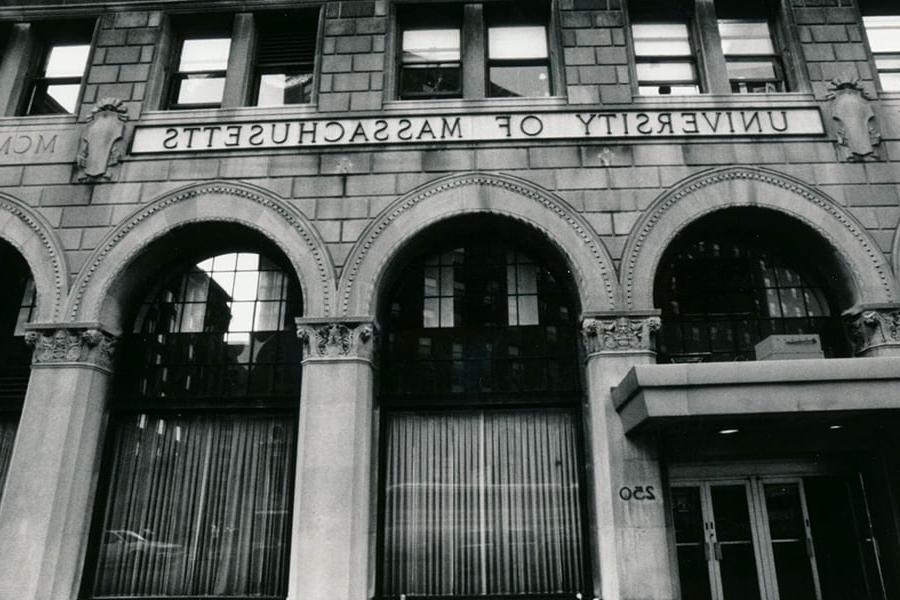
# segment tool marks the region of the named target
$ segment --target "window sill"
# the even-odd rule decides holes
[[[189,120],[199,122],[222,121],[236,122],[260,120],[302,118],[311,117],[317,114],[317,107],[313,104],[300,104],[287,106],[269,107],[237,107],[233,108],[164,110],[146,111],[141,116],[141,122],[145,124],[164,123]]]
[[[792,106],[797,105],[808,106],[816,101],[813,93],[801,92],[787,92],[785,93],[755,94],[734,94],[714,95],[710,94],[667,96],[633,96],[633,105],[642,106],[663,106],[722,107],[773,106]]]
[[[77,121],[76,115],[68,114],[63,115],[45,115],[23,116],[0,117],[0,127],[15,126],[25,126],[29,127],[38,126],[46,126],[55,127],[67,125],[74,125]]]
[[[383,106],[384,113],[411,114],[440,112],[444,113],[461,112],[496,112],[500,110],[507,110],[516,112],[527,111],[537,111],[549,109],[556,109],[567,106],[567,98],[560,96],[527,98],[495,98],[473,99],[440,99],[418,100],[397,100],[385,102]]]

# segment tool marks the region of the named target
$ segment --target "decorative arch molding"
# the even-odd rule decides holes
[[[118,327],[121,314],[113,287],[149,245],[184,225],[207,223],[227,223],[238,224],[263,234],[282,250],[296,272],[301,286],[306,316],[327,316],[333,311],[336,276],[330,256],[323,241],[314,227],[302,214],[271,192],[243,183],[217,181],[192,185],[172,192],[138,209],[114,229],[90,256],[73,284],[66,314],[73,321],[100,322],[109,327]]]
[[[900,226],[897,227],[892,243],[892,264],[896,281],[900,286]]]
[[[526,180],[507,175],[474,172],[448,176],[428,183],[398,199],[379,214],[365,230],[348,257],[338,290],[338,315],[371,317],[376,314],[377,297],[388,265],[403,247],[418,234],[430,226],[457,216],[479,213],[487,213],[515,219],[541,232],[566,260],[578,288],[582,309],[585,313],[615,310],[619,305],[619,288],[612,260],[607,250],[588,222],[564,200]]]
[[[644,214],[633,229],[625,248],[622,264],[622,284],[625,304],[629,308],[640,309],[652,307],[654,278],[662,255],[674,237],[689,224],[706,215],[723,209],[735,207],[759,207],[776,211],[797,219],[814,231],[828,243],[853,281],[848,282],[855,304],[894,302],[898,297],[897,285],[884,255],[860,223],[831,198],[802,181],[772,170],[755,167],[741,166],[710,170],[684,180],[658,198]]]
[[[9,195],[0,193],[0,237],[18,250],[28,265],[35,282],[37,297],[36,314],[32,320],[36,322],[48,322],[57,320],[62,313],[64,303],[68,293],[68,270],[65,253],[51,226],[41,215],[21,201]]]

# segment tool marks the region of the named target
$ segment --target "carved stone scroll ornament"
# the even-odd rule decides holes
[[[127,108],[122,100],[114,98],[105,98],[100,100],[93,110],[88,123],[84,128],[80,139],[77,160],[78,169],[77,178],[79,182],[88,182],[107,181],[113,178],[112,167],[118,164],[122,156],[122,140],[124,135],[125,123],[128,119]]]
[[[848,332],[855,354],[861,354],[879,346],[887,346],[900,347],[900,307],[892,305],[881,307],[867,307],[857,313],[848,316]]]
[[[582,324],[582,338],[587,354],[607,352],[645,350],[652,351],[655,347],[654,333],[660,329],[661,323],[660,318],[655,316],[643,317],[618,316],[610,319],[598,318],[586,318]]]
[[[830,92],[827,97],[831,103],[831,113],[836,125],[837,144],[843,160],[854,162],[879,159],[875,149],[881,142],[881,135],[875,120],[875,115],[869,103],[869,96],[856,79],[850,80],[834,79],[829,88]]]
[[[116,345],[116,338],[110,334],[99,329],[74,327],[70,328],[30,330],[25,333],[25,342],[34,349],[32,360],[32,365],[63,364],[73,363],[93,365],[107,370],[111,369]]]
[[[297,325],[297,336],[303,342],[304,358],[356,358],[371,359],[377,333],[377,329],[373,323],[360,321],[320,322],[310,322],[298,318]]]

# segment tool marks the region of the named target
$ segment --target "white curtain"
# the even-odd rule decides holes
[[[14,419],[0,419],[0,493],[2,493],[11,458],[14,443],[17,429],[18,421]]]
[[[95,581],[95,596],[234,596],[285,597],[295,443],[294,418],[278,416],[137,416],[119,422],[115,429],[115,455],[109,490],[106,518]]]
[[[577,421],[571,412],[548,410],[477,411],[473,412],[397,413],[388,416],[385,491],[383,588],[386,596],[572,593],[582,591],[584,576]]]

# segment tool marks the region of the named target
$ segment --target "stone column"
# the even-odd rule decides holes
[[[318,319],[297,319],[298,333],[304,345],[303,372],[298,437],[298,447],[288,600],[339,598],[343,600],[366,600],[369,596],[369,546],[374,537],[371,485],[374,455],[372,352],[376,329],[372,321],[356,320],[329,321]]]
[[[585,348],[587,384],[589,393],[588,428],[593,479],[593,512],[598,548],[595,558],[595,571],[600,573],[601,585],[600,596],[605,600],[635,600],[640,599],[669,600],[678,597],[666,528],[663,482],[654,439],[640,436],[627,438],[611,397],[611,388],[619,384],[633,365],[654,364],[653,336],[661,324],[655,312],[588,315],[582,323],[582,337]]]
[[[844,315],[849,337],[853,346],[855,356],[867,357],[900,356],[900,305],[894,304],[875,304],[861,306]]]
[[[77,598],[94,501],[112,359],[116,339],[96,324],[69,323],[30,326],[25,340],[34,347],[32,370],[0,510],[0,597],[21,600],[73,599]]]

